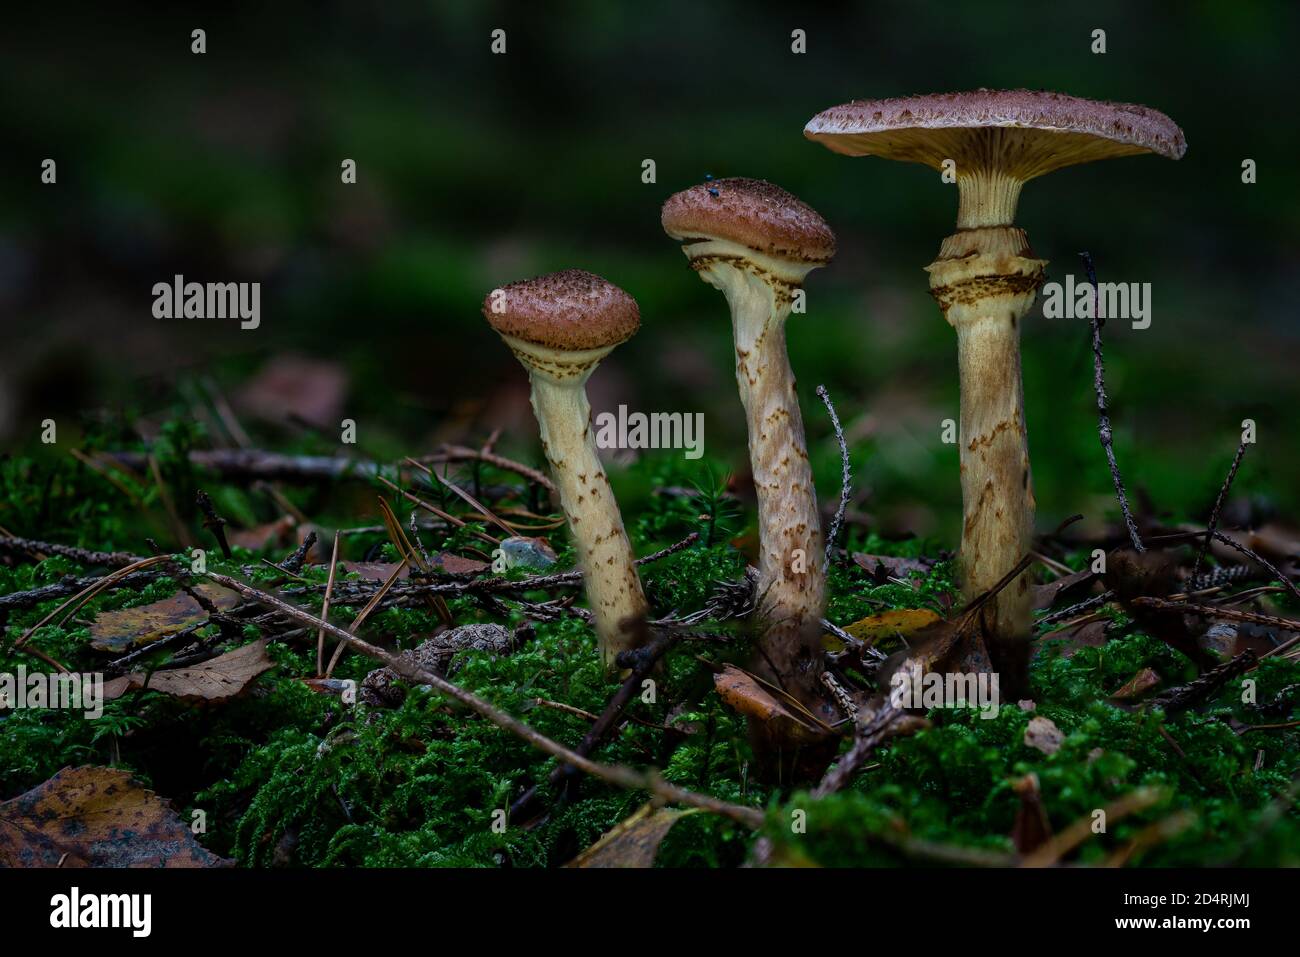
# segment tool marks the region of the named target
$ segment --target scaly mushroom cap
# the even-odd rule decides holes
[[[945,159],[953,159],[959,167],[976,167],[1005,174],[1022,182],[1069,165],[1122,156],[1153,153],[1173,159],[1181,159],[1186,149],[1183,132],[1170,118],[1156,110],[1138,105],[1088,100],[1057,93],[1024,90],[996,91],[982,89],[969,92],[855,101],[826,110],[813,118],[803,130],[806,137],[846,155],[873,155],[895,160],[917,162],[940,170]]]
[[[585,352],[611,349],[631,337],[639,329],[640,317],[636,301],[625,291],[600,277],[582,270],[571,269],[505,285],[490,292],[484,302],[482,311],[491,326],[501,335],[517,341],[557,352]]]
[[[834,233],[816,211],[783,189],[765,181],[743,178],[727,178],[703,183],[672,195],[663,206],[661,220],[667,235],[678,240],[724,240],[772,257],[815,266],[823,265],[833,258],[836,246]]]

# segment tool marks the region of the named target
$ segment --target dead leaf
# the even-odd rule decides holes
[[[279,423],[291,421],[295,417],[319,426],[339,421],[348,390],[348,373],[339,362],[296,355],[281,355],[273,358],[233,397],[236,408],[243,413]]]
[[[1139,697],[1146,691],[1159,684],[1161,680],[1160,676],[1151,668],[1143,668],[1110,696],[1115,699],[1125,700]]]
[[[1050,608],[1057,600],[1065,594],[1073,591],[1094,578],[1094,573],[1088,568],[1066,575],[1045,584],[1033,585],[1033,609],[1041,609]]]
[[[1284,573],[1293,574],[1300,570],[1300,538],[1293,529],[1274,523],[1267,523],[1252,531],[1221,530],[1226,537],[1252,550],[1279,566]],[[1234,564],[1244,561],[1244,556],[1217,540],[1213,544],[1213,552],[1222,562]]]
[[[405,568],[397,577],[401,579],[409,577],[410,563],[367,562],[345,561],[339,563],[345,573],[356,573],[363,579],[380,582],[386,581],[393,572],[401,564],[406,564]]]
[[[1056,753],[1061,747],[1065,736],[1052,720],[1043,716],[1036,716],[1030,719],[1024,735],[1024,743],[1049,755]]]
[[[652,803],[647,803],[628,818],[618,824],[570,862],[566,867],[585,868],[647,868],[652,866],[660,844],[677,821],[693,813],[698,813],[700,809],[681,810],[665,807],[656,808]]]
[[[202,622],[207,618],[207,612],[185,592],[179,592],[170,598],[137,607],[101,612],[95,618],[91,628],[91,647],[100,651],[120,654],[134,647],[143,646],[175,632]],[[220,611],[226,611],[236,606],[241,600],[236,593],[210,583],[205,582],[194,586],[196,591],[210,600]]]
[[[1050,822],[1043,802],[1037,775],[1031,773],[1012,782],[1012,788],[1020,798],[1020,804],[1012,827],[1011,838],[1017,851],[1022,854],[1031,852],[1050,840],[1052,833]]]
[[[866,617],[844,627],[844,631],[871,647],[884,640],[900,637],[909,641],[913,636],[943,620],[937,613],[928,609],[897,609]],[[832,635],[826,635],[823,639],[823,645],[829,650],[840,650],[842,643]]]
[[[266,639],[261,639],[192,667],[157,671],[149,675],[136,672],[107,682],[104,687],[104,700],[111,700],[134,688],[146,688],[168,694],[190,703],[225,701],[238,695],[259,675],[276,665],[266,654]]]
[[[218,867],[232,864],[202,847],[168,801],[133,782],[128,772],[119,769],[90,766],[64,769],[41,785],[0,805],[0,867]]]
[[[451,553],[445,552],[431,556],[431,568],[436,571],[454,575],[472,575],[485,572],[491,567],[490,563],[474,559],[465,558]]]
[[[250,551],[257,552],[274,547],[285,547],[291,543],[299,544],[296,534],[297,522],[292,516],[284,516],[278,520],[246,529],[227,529],[227,538],[230,545],[245,548]]]
[[[772,726],[774,731],[789,740],[821,739],[832,730],[794,699],[755,676],[731,664],[726,664],[722,671],[714,675],[715,689],[726,704],[739,713],[763,724]]]
[[[1097,619],[1069,626],[1043,635],[1036,644],[1038,650],[1042,650],[1048,642],[1061,641],[1060,654],[1062,658],[1069,658],[1080,649],[1086,647],[1101,647],[1109,641],[1107,629],[1111,623],[1109,619]]]

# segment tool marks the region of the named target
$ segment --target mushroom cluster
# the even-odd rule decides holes
[[[969,599],[982,595],[1009,573],[1032,548],[1034,507],[1020,369],[1019,326],[1044,278],[1046,262],[1035,256],[1023,231],[1012,224],[1023,183],[1068,165],[1146,152],[1178,159],[1186,149],[1182,132],[1167,116],[1145,107],[1085,100],[1041,91],[980,91],[854,102],[825,111],[806,124],[805,136],[837,152],[921,163],[951,174],[959,193],[957,231],[942,242],[937,259],[927,267],[933,296],[957,334],[961,392],[960,451],[964,519],[961,548],[964,592]],[[672,195],[662,207],[662,224],[702,279],[722,292],[730,308],[739,394],[747,418],[749,451],[759,511],[759,663],[755,666],[814,711],[829,714],[820,687],[827,559],[793,372],[786,353],[785,323],[805,276],[834,258],[836,238],[820,215],[789,193],[764,181],[736,178],[710,181]],[[570,270],[492,290],[483,314],[528,370],[540,432],[585,577],[595,627],[607,665],[644,636],[647,605],[621,518],[595,449],[584,385],[598,361],[637,330],[640,316],[634,299],[613,285],[584,271]],[[1005,690],[1022,694],[1027,676],[1030,597],[1028,574],[1023,574],[981,609],[983,629]]]

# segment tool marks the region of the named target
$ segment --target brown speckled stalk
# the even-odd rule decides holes
[[[1024,414],[1018,324],[1032,304],[1047,263],[1033,257],[1023,231],[1012,226],[968,229],[945,240],[937,261],[928,267],[932,292],[957,335],[961,404],[959,432],[963,518],[961,555],[964,595],[969,600],[988,590],[1031,549],[1035,507]],[[1023,573],[984,608],[985,633],[995,640],[996,664],[1010,688],[1023,681],[1031,616],[1030,576]]]
[[[782,275],[776,263],[762,263],[751,253],[748,258],[703,255],[693,259],[692,266],[726,295],[732,315],[738,389],[747,417],[751,468],[758,501],[760,548],[758,589],[763,630],[759,644],[761,661],[790,692],[813,707],[819,702],[818,677],[822,669],[820,622],[824,614],[826,569],[824,543],[793,371],[786,355],[785,324],[794,290],[808,267],[786,266]]]
[[[531,398],[543,446],[584,575],[586,591],[605,666],[612,669],[618,652],[637,646],[640,635],[638,620],[645,617],[647,606],[622,518],[597,452],[590,420],[590,408],[585,392],[585,382],[608,349],[564,353],[506,337],[507,342],[529,372],[532,389]]]

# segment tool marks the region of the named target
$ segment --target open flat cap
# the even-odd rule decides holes
[[[766,181],[743,178],[726,178],[706,182],[672,195],[663,206],[661,218],[664,229],[674,240],[725,239],[761,253],[805,263],[827,263],[835,254],[835,235],[817,212],[788,192]]]
[[[630,338],[639,329],[640,315],[636,301],[625,291],[600,277],[582,270],[571,269],[509,284],[490,292],[483,303],[483,315],[498,333],[557,350],[574,351],[612,347]]]
[[[1182,130],[1164,113],[1139,105],[1088,100],[1057,93],[1025,90],[995,91],[982,89],[968,92],[853,101],[817,114],[805,127],[805,136],[846,155],[872,155],[942,168],[943,160],[1000,170],[1023,181],[1069,165],[1114,157],[1151,153],[1179,160],[1187,148]]]

